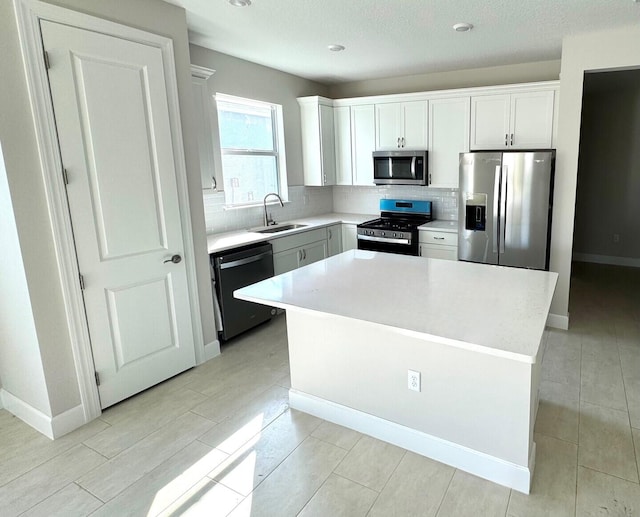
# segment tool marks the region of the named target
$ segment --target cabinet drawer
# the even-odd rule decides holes
[[[286,250],[303,246],[322,240],[326,241],[327,237],[326,229],[324,227],[316,229],[302,232],[289,236],[277,238],[270,241],[272,245],[274,254]]]
[[[457,246],[458,242],[458,234],[451,232],[441,232],[430,230],[421,230],[419,233],[419,239],[420,243],[427,244],[435,244],[451,246]]]

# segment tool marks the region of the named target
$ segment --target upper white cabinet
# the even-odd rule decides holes
[[[554,101],[554,90],[543,90],[505,94],[472,96],[471,101],[471,137],[470,146],[471,150],[494,149],[522,149],[549,148],[552,144]]]
[[[191,65],[192,85],[197,131],[197,140],[199,156],[202,186],[203,189],[216,189],[217,185],[216,183],[214,151],[214,134],[212,130],[214,125],[214,120],[213,102],[208,81],[215,71],[195,65]]]
[[[470,104],[470,96],[429,100],[429,142],[428,169],[430,186],[438,188],[458,188],[459,166],[459,153],[469,152]]]
[[[376,133],[376,150],[413,149],[427,149],[427,101],[411,101],[409,102],[394,102],[375,105]]]
[[[301,113],[301,122],[304,184],[308,186],[324,186],[336,184],[334,121],[334,110],[332,100],[321,97],[306,97],[298,99]]]
[[[336,185],[352,185],[353,181],[352,176],[352,159],[351,118],[351,107],[347,106],[334,107],[335,154],[336,164]]]
[[[375,116],[374,105],[358,105],[351,107],[352,162],[353,180],[353,185],[359,185],[370,186],[374,185],[373,172],[373,159],[372,154],[375,149]]]

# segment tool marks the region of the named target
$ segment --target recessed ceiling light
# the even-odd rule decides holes
[[[229,0],[230,4],[236,7],[246,7],[251,5],[251,0]]]
[[[343,45],[335,44],[330,44],[332,45],[328,45],[328,49],[331,51],[335,52],[339,52],[345,50],[345,48]]]
[[[466,32],[470,31],[473,27],[473,25],[469,23],[463,22],[465,23],[458,23],[454,25],[453,24],[453,29],[457,32]]]

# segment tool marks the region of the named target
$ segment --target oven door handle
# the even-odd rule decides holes
[[[403,244],[410,245],[412,240],[408,239],[388,238],[384,237],[378,237],[362,235],[358,234],[357,237],[359,240],[363,240],[377,242],[397,244]]]

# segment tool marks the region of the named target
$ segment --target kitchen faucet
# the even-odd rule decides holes
[[[275,193],[276,192],[272,192],[265,195],[263,202],[264,210],[264,226],[274,225],[277,223],[272,219],[267,212],[267,208],[266,201],[269,196],[276,196],[279,202],[282,207],[284,206],[283,201],[279,194]]]

